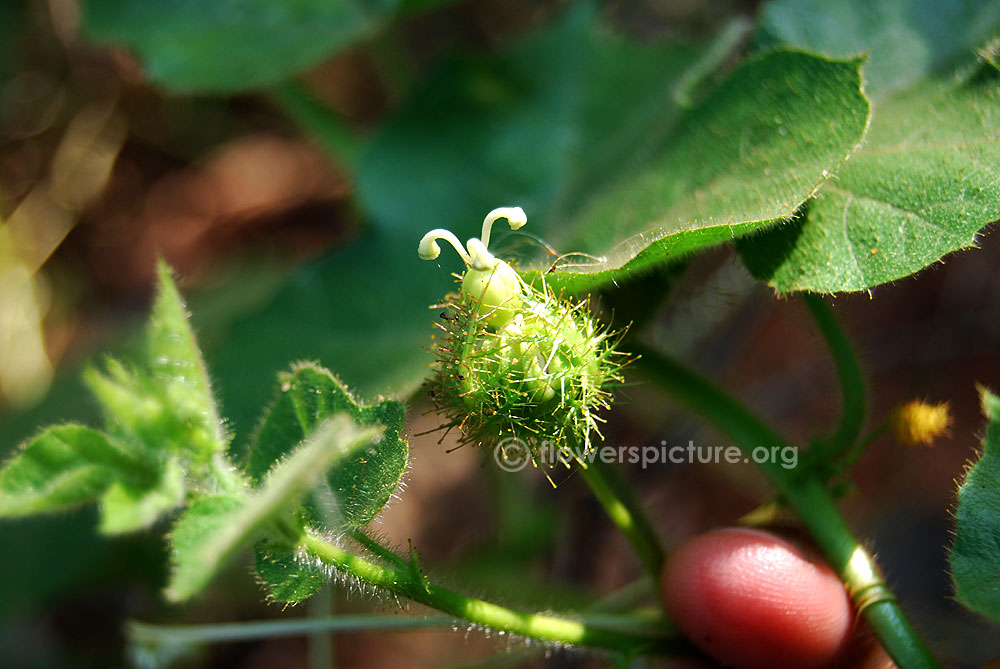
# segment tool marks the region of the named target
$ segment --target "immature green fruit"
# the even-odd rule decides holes
[[[492,269],[480,270],[470,267],[466,272],[461,282],[463,292],[478,299],[478,315],[486,318],[489,326],[496,329],[504,326],[510,322],[521,307],[522,281],[510,265],[503,261],[499,261]]]
[[[437,348],[439,359],[431,394],[440,410],[450,418],[447,427],[460,427],[465,442],[490,446],[515,438],[530,449],[535,464],[556,464],[542,455],[556,453],[581,460],[591,449],[592,434],[600,435],[598,411],[609,406],[609,387],[620,382],[620,358],[608,333],[598,326],[583,303],[573,303],[552,292],[542,281],[538,287],[524,283],[509,264],[492,256],[481,239],[469,239],[467,255],[450,232],[436,229],[422,239],[420,257],[437,258],[436,239],[444,239],[457,248],[469,267],[461,281],[461,292],[446,299],[441,328],[447,333]],[[488,228],[485,224],[483,239],[488,240]],[[495,211],[486,220],[496,219]]]

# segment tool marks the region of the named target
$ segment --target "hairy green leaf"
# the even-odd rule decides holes
[[[982,388],[981,397],[984,412],[988,420],[982,453],[977,462],[970,467],[958,490],[958,502],[955,515],[956,527],[954,542],[950,554],[951,569],[957,599],[968,607],[989,617],[995,621],[1000,621],[1000,398]]]
[[[331,372],[313,363],[299,363],[290,372],[279,374],[279,394],[267,412],[259,428],[248,458],[247,471],[252,480],[261,480],[272,467],[320,424],[334,414],[344,412],[358,424],[385,428],[380,441],[371,443],[348,458],[340,459],[326,474],[327,491],[332,497],[339,519],[350,524],[363,525],[371,521],[383,507],[396,489],[406,469],[408,458],[408,445],[400,436],[406,412],[399,402],[388,400],[369,406],[360,404]],[[322,500],[315,499],[314,510],[325,507]]]
[[[321,589],[330,579],[330,572],[313,558],[306,555],[301,555],[295,550],[274,542],[262,541],[255,548],[255,567],[259,580],[268,587],[269,595],[273,600],[288,603],[298,603],[309,598]]]
[[[99,499],[101,506],[101,532],[113,534],[145,528],[178,506],[185,499],[185,471],[177,457],[184,456],[196,467],[188,475],[199,480],[202,466],[225,448],[226,440],[214,406],[205,371],[180,298],[164,263],[158,265],[160,289],[147,330],[146,360],[140,369],[129,369],[115,360],[108,360],[105,374],[89,368],[84,377],[108,418],[108,435],[75,425],[53,427],[27,445],[0,474],[6,490],[0,502],[0,514],[17,515],[46,511]]]
[[[877,110],[866,144],[808,206],[802,218],[739,245],[747,268],[781,292],[804,290],[824,292],[859,291],[915,273],[954,251],[975,245],[980,228],[1000,218],[1000,185],[997,168],[1000,163],[1000,86],[960,86],[926,82],[882,104]]]
[[[358,428],[349,416],[337,415],[322,423],[308,439],[271,470],[259,488],[242,496],[232,495],[215,495],[200,498],[180,517],[171,535],[174,567],[166,594],[171,601],[182,601],[201,591],[217,572],[234,553],[271,534],[286,538],[288,531],[301,531],[293,519],[293,511],[299,499],[316,484],[322,473],[339,460],[352,457],[378,433],[374,428]]]
[[[148,449],[152,452],[182,454],[201,465],[226,449],[228,440],[217,412],[202,358],[189,324],[183,302],[164,262],[158,262],[159,290],[146,332],[145,361],[132,369],[113,359],[107,360],[103,374],[93,369],[87,370],[84,380],[97,397],[109,419],[109,431],[131,442],[136,450]]]
[[[157,262],[158,291],[147,332],[149,369],[153,384],[162,396],[166,411],[184,428],[177,446],[193,451],[198,458],[206,459],[215,453],[224,451],[228,441],[216,408],[205,367],[193,333],[190,327],[184,304],[165,262],[161,259]]]
[[[148,485],[138,485],[120,479],[111,484],[100,500],[101,512],[100,531],[105,534],[119,534],[129,532],[147,527],[168,514],[183,503],[185,495],[185,471],[176,458],[169,458],[164,462],[155,479]]]
[[[126,533],[147,527],[180,505],[184,497],[184,472],[175,459],[162,461],[152,454],[92,429],[76,425],[52,426],[30,442],[0,471],[0,516],[22,516],[59,510],[88,502],[99,501],[101,509],[100,531],[106,534]]]
[[[181,601],[201,592],[222,565],[241,547],[241,543],[253,538],[251,533],[261,530],[258,524],[238,526],[237,522],[249,504],[248,499],[230,495],[210,495],[198,499],[180,516],[170,536],[173,569],[166,593],[167,598],[173,601]]]
[[[84,33],[99,42],[127,45],[136,52],[153,81],[179,91],[230,92],[262,87],[285,79],[372,33],[392,14],[400,0],[286,0],[279,2],[264,0],[241,0],[237,2],[202,2],[198,0],[175,0],[166,3],[155,0],[90,0],[84,4]]]
[[[119,477],[142,479],[148,476],[148,465],[133,458],[101,432],[78,425],[62,425],[49,428],[27,443],[0,471],[0,516],[21,516],[63,509],[97,499]]]
[[[750,270],[780,292],[804,290],[820,292],[861,291],[915,273],[952,252],[975,245],[978,231],[1000,217],[1000,182],[997,178],[1000,87],[995,76],[983,76],[989,67],[989,48],[983,50],[984,63],[976,72],[966,65],[976,58],[976,47],[1000,27],[1000,5],[987,2],[944,3],[904,0],[874,5],[865,2],[819,3],[812,0],[781,0],[769,4],[763,14],[764,31],[775,39],[837,55],[869,50],[868,87],[877,96],[871,128],[863,146],[794,221],[740,243],[740,252]],[[928,74],[961,66],[971,76],[926,78]]]
[[[655,265],[672,262],[688,253],[753,232],[789,216],[829,178],[858,145],[867,128],[869,104],[860,89],[860,61],[834,61],[797,52],[777,51],[752,59],[736,70],[685,116],[664,147],[628,184],[598,199],[581,214],[560,226],[559,246],[591,254],[587,260],[569,259],[561,263],[553,281],[576,292]]]

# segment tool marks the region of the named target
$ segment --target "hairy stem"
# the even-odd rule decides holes
[[[810,458],[819,463],[831,463],[850,449],[857,440],[863,426],[866,410],[866,384],[853,347],[839,324],[835,314],[819,295],[803,294],[803,300],[814,320],[829,349],[839,377],[842,393],[842,405],[841,416],[835,431],[829,438],[817,442],[811,450]]]
[[[309,533],[302,543],[307,551],[341,573],[373,586],[407,598],[469,623],[537,640],[563,645],[578,645],[618,652],[686,650],[688,646],[664,623],[649,627],[648,621],[633,621],[627,616],[602,616],[591,623],[583,616],[573,618],[537,613],[521,612],[479,599],[466,596],[428,582],[425,578],[416,577],[410,569],[397,569],[375,564],[348,552]]]
[[[802,476],[793,469],[786,469],[771,461],[764,461],[760,466],[787,503],[796,510],[818,545],[846,585],[855,607],[866,619],[891,657],[902,667],[909,669],[939,667],[938,663],[908,621],[883,580],[873,558],[853,536],[843,520],[823,482],[812,476]],[[642,357],[635,363],[636,368],[669,395],[703,417],[736,442],[748,455],[759,446],[774,446],[786,443],[777,433],[739,403],[701,376],[658,352],[635,342],[630,348]]]
[[[594,458],[593,462],[588,462],[586,466],[580,465],[578,471],[614,523],[628,539],[654,583],[659,583],[663,563],[666,556],[658,537],[633,492],[621,479],[617,472],[598,458]]]

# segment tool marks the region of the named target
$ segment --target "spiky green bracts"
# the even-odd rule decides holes
[[[614,350],[615,338],[596,323],[584,302],[572,302],[553,292],[541,278],[538,287],[526,283],[509,264],[493,256],[487,249],[492,223],[505,217],[516,230],[527,221],[521,208],[503,208],[492,211],[484,221],[481,239],[471,238],[464,249],[455,235],[444,229],[431,230],[421,241],[417,252],[425,260],[439,257],[438,239],[451,243],[467,265],[458,293],[447,297],[439,325],[446,334],[437,346],[438,363],[431,393],[439,409],[448,417],[447,427],[460,427],[464,442],[490,446],[514,440],[530,450],[534,464],[556,464],[547,454],[558,454],[558,461],[579,460],[592,450],[592,435],[600,436],[598,411],[609,406],[611,386],[620,383],[621,355]]]

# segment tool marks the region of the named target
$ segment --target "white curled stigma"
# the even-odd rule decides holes
[[[526,224],[526,215],[521,207],[502,207],[493,210],[484,218],[482,229],[481,238],[469,238],[464,249],[457,236],[449,230],[441,228],[432,230],[425,234],[418,245],[418,256],[425,260],[433,260],[440,256],[440,247],[436,241],[445,240],[454,247],[467,266],[482,271],[494,268],[499,261],[488,249],[492,227],[496,220],[506,217],[512,230],[518,230]]]
[[[522,287],[520,278],[510,265],[494,256],[488,249],[492,226],[498,219],[506,218],[512,230],[516,230],[526,225],[526,215],[521,207],[502,207],[493,210],[484,218],[481,238],[469,238],[464,249],[459,240],[451,231],[441,228],[432,230],[425,234],[418,245],[418,256],[426,261],[436,259],[440,254],[439,239],[452,245],[468,268],[462,280],[462,288],[464,292],[479,301],[478,313],[485,318],[488,326],[499,329],[510,321],[521,304]]]

